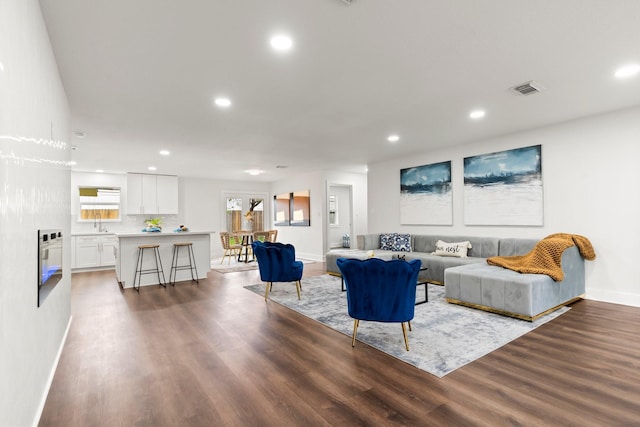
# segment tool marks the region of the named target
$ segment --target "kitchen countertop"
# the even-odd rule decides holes
[[[118,232],[114,233],[117,237],[121,238],[134,237],[163,237],[168,236],[187,235],[191,235],[212,234],[216,231],[190,231],[182,232],[166,231],[161,232]]]
[[[72,231],[71,236],[96,236],[103,235],[112,236],[116,234],[115,232],[73,232]]]
[[[127,237],[157,235],[163,236],[168,235],[196,234],[212,234],[216,231],[198,231],[176,232],[172,231],[160,232],[109,232],[72,232],[70,236],[112,236]]]

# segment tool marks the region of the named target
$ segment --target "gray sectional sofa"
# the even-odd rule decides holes
[[[389,259],[399,255],[408,260],[419,259],[427,270],[420,273],[419,280],[441,285],[445,285],[445,296],[449,302],[499,313],[527,320],[533,320],[552,310],[581,298],[585,291],[584,261],[575,247],[566,250],[562,258],[562,265],[565,276],[563,282],[555,282],[549,276],[537,274],[522,274],[500,267],[488,265],[486,259],[493,256],[503,256],[524,255],[531,251],[538,240],[532,239],[434,235],[411,235],[411,252],[399,252],[380,249],[380,234],[357,235],[357,250],[333,250],[326,254],[326,269],[329,274],[341,275],[335,261],[340,257],[366,259],[372,250],[376,258]],[[465,258],[434,255],[437,240],[448,242],[470,241],[472,247]]]

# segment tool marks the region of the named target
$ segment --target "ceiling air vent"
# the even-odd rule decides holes
[[[540,84],[534,81],[531,81],[524,83],[511,88],[510,89],[523,95],[529,95],[537,93],[544,89]]]

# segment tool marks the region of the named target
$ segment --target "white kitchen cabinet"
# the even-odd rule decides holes
[[[118,247],[118,240],[116,236],[105,236],[101,238],[100,247],[100,266],[115,266],[116,262],[116,254]]]
[[[178,214],[178,180],[177,176],[157,175],[156,178],[157,185],[156,200],[159,214]]]
[[[130,173],[127,176],[127,214],[178,214],[178,176],[141,174]]]
[[[127,174],[127,185],[126,189],[127,201],[127,205],[126,210],[127,214],[142,214],[143,196],[143,189],[142,174]]]
[[[90,268],[114,266],[116,262],[116,257],[115,252],[118,246],[118,241],[116,236],[112,235],[80,235],[74,237],[75,241],[74,248],[74,268]]]

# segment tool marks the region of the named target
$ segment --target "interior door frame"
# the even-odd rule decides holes
[[[329,197],[331,194],[331,187],[342,187],[348,189],[349,229],[349,235],[351,238],[351,247],[353,248],[355,244],[354,239],[354,220],[353,197],[353,184],[348,184],[333,182],[327,182],[326,185],[324,206],[324,210],[323,214],[325,231],[324,236],[324,253],[326,253],[330,250],[331,242],[331,229],[329,217]],[[340,209],[340,203],[337,209]]]

